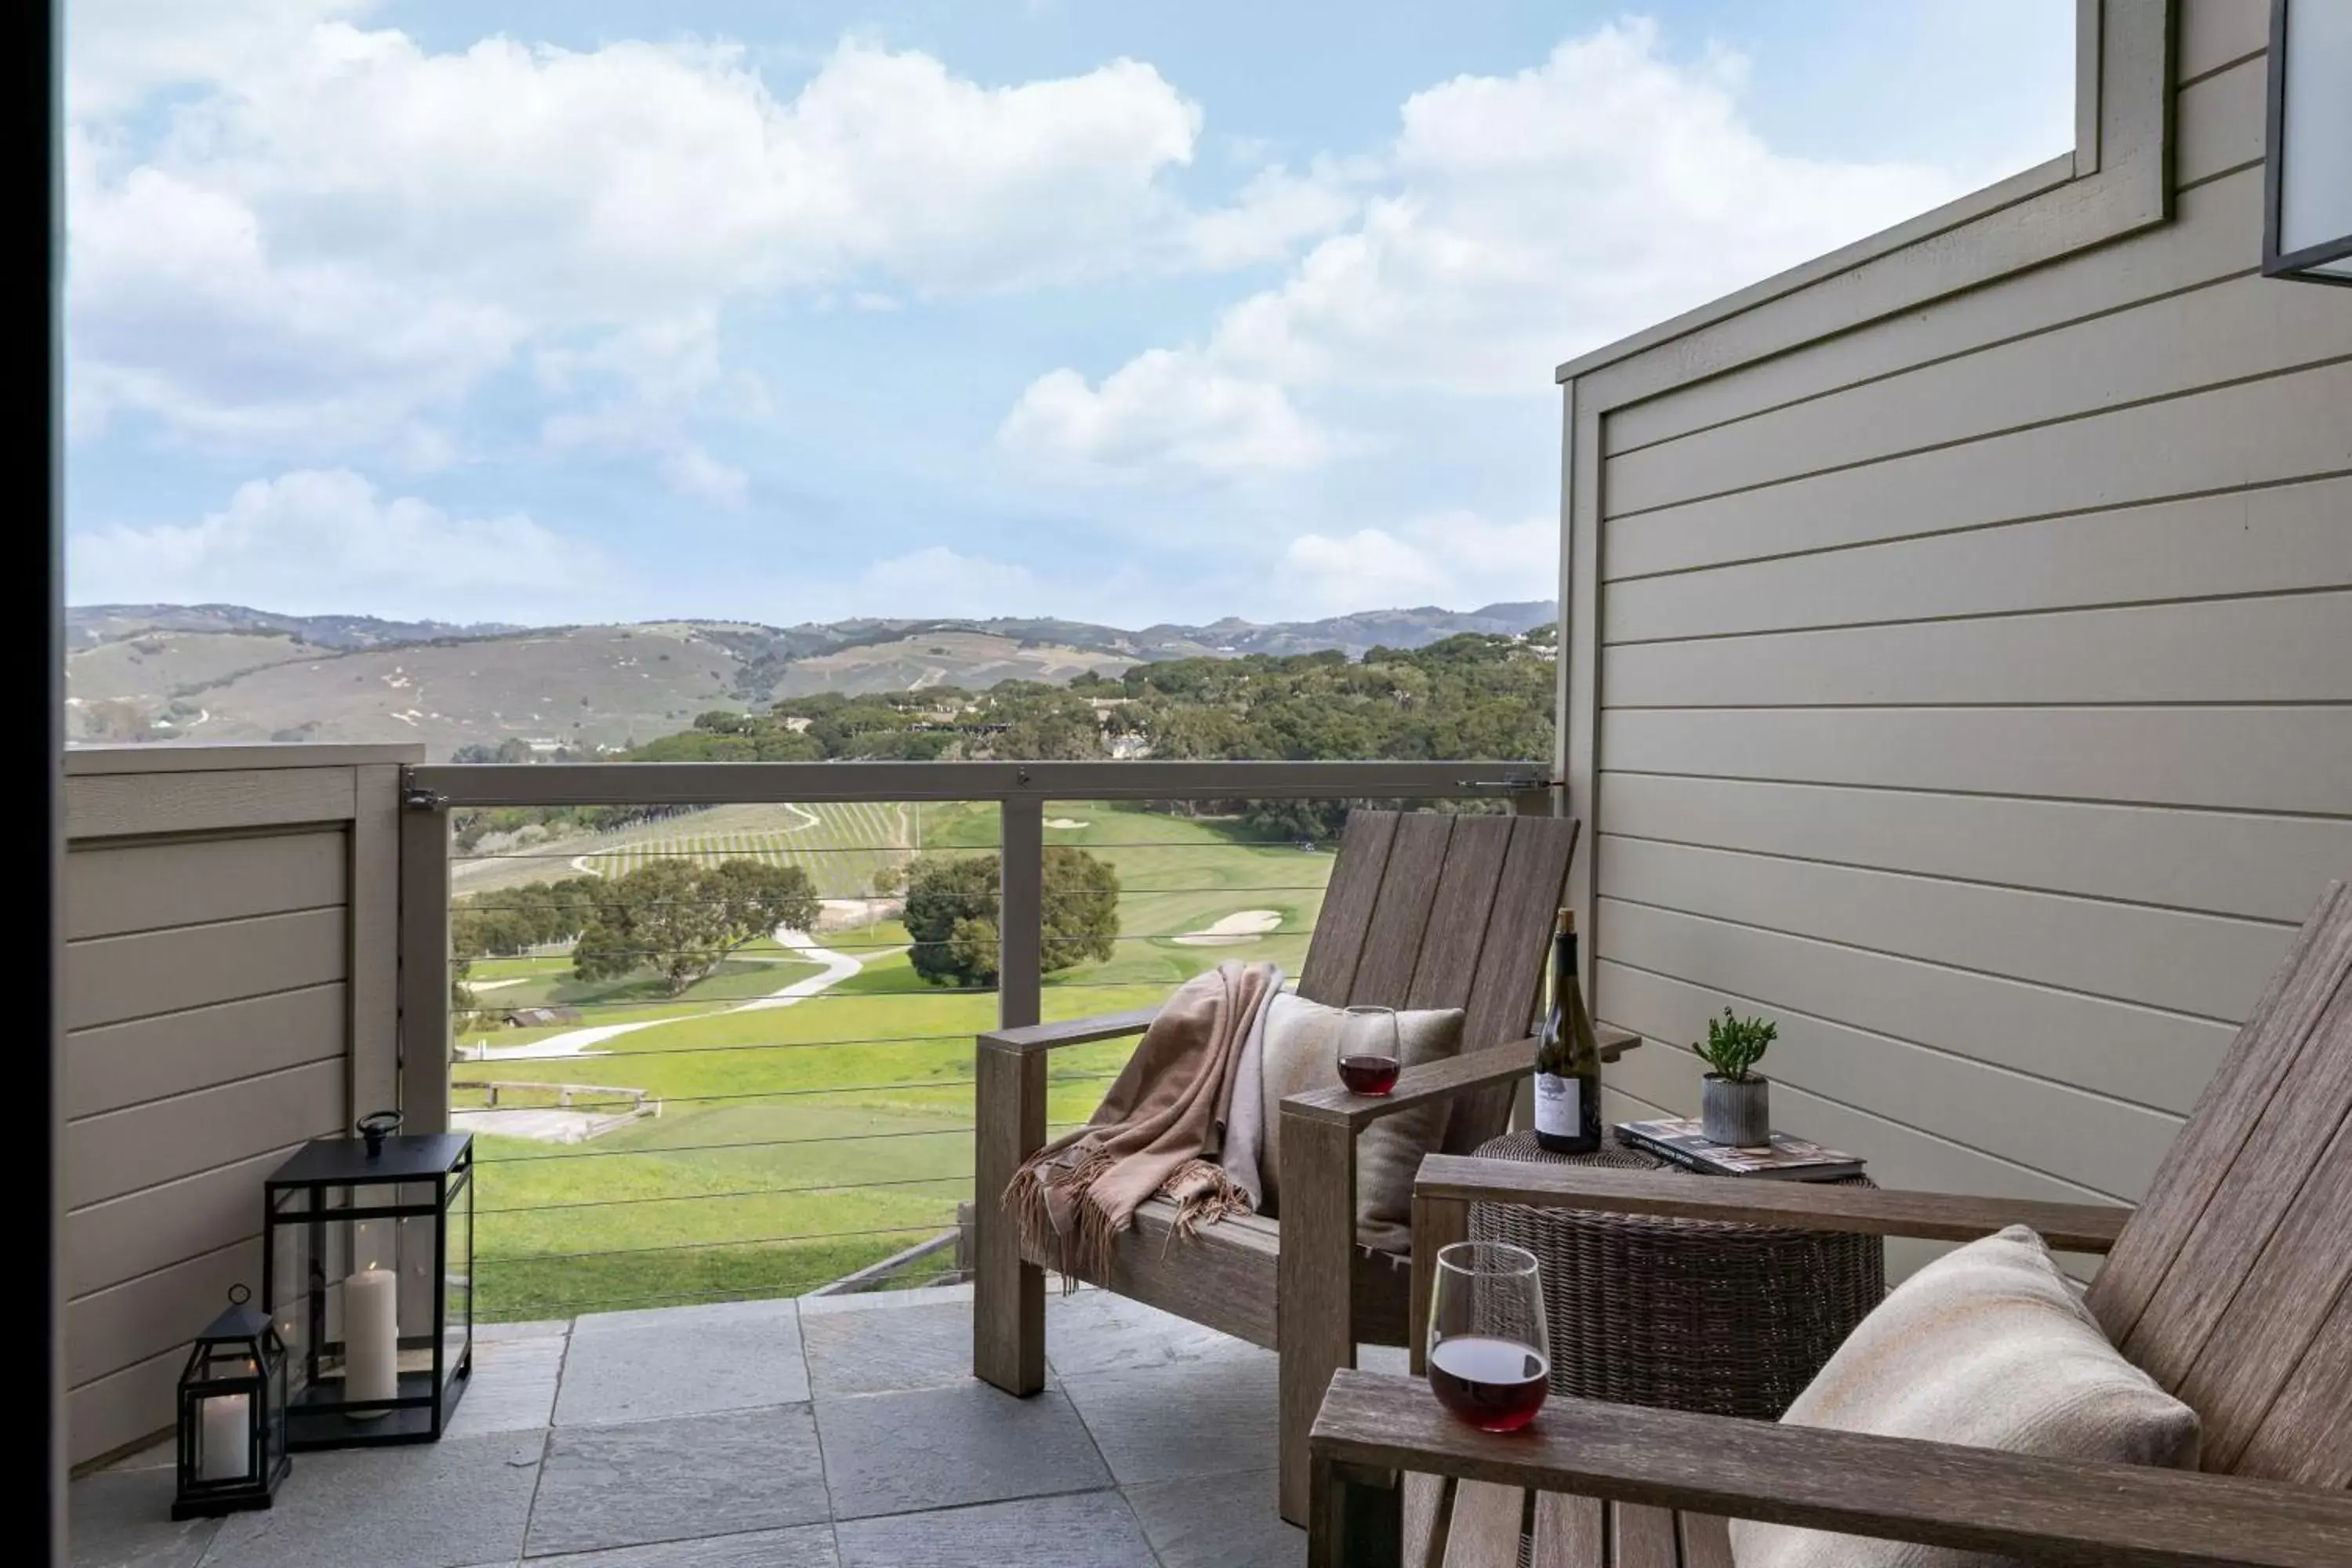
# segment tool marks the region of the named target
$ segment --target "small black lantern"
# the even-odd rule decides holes
[[[286,1444],[287,1356],[268,1315],[250,1304],[251,1290],[240,1284],[229,1291],[229,1305],[195,1341],[180,1381],[177,1426],[176,1490],[171,1516],[177,1521],[271,1507],[274,1490],[290,1468]]]
[[[2268,89],[2263,272],[2271,276],[2352,287],[2352,0],[2273,0],[2268,56]]]
[[[264,1303],[287,1351],[286,1447],[292,1451],[438,1439],[470,1378],[472,1326],[473,1205],[471,1138],[461,1134],[398,1136],[398,1113],[379,1111],[358,1123],[359,1137],[313,1140],[267,1180]]]

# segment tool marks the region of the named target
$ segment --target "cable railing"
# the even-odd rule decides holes
[[[1490,801],[1549,810],[1549,791],[1528,766],[1493,763],[1119,763],[543,764],[417,767],[407,773],[402,850],[403,1103],[412,1127],[456,1126],[477,1138],[477,1308],[486,1319],[529,1317],[952,1280],[964,1264],[955,1237],[972,1194],[973,1036],[986,1029],[1144,1005],[1219,962],[1272,959],[1296,977],[1317,922],[1335,847],[1260,828],[1239,811],[1192,809],[1266,800]],[[820,911],[805,929],[753,930],[709,879],[740,859],[788,875]],[[1048,1070],[1049,1131],[1082,1126],[1132,1047],[1116,1040],[1056,1052]],[[466,820],[474,809],[606,805],[680,808],[601,829],[507,825],[497,837]],[[1066,884],[1067,848],[1107,868],[1118,888]],[[937,925],[942,898],[967,925]],[[992,879],[969,863],[994,856]]]

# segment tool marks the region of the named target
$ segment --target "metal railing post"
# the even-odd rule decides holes
[[[450,1101],[451,981],[450,960],[450,828],[447,804],[436,795],[412,788],[404,791],[400,819],[399,882],[399,1025],[400,1103],[405,1133],[438,1132],[447,1131]]]
[[[1037,1024],[1041,1012],[1044,799],[1025,795],[1005,798],[1001,804],[1001,832],[998,1003],[1000,1028]]]

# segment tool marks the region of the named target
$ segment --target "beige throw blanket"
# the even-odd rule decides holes
[[[1080,1278],[1103,1279],[1116,1238],[1131,1226],[1137,1207],[1156,1195],[1178,1204],[1177,1234],[1188,1235],[1199,1226],[1251,1208],[1255,1195],[1219,1164],[1223,1131],[1253,1026],[1280,983],[1274,965],[1229,963],[1182,984],[1158,1015],[1088,1124],[1049,1144],[1022,1164],[1002,1199],[1034,1254],[1053,1258],[1069,1290]]]

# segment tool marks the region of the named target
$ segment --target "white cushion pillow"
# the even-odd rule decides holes
[[[1919,1270],[1867,1316],[1783,1415],[1783,1423],[1972,1446],[2048,1457],[2194,1468],[2200,1453],[2200,1418],[2113,1348],[2034,1231],[2017,1226],[1958,1249]],[[1969,1552],[1736,1520],[1729,1528],[1737,1568],[1979,1568],[2000,1560]]]
[[[1337,1051],[1344,1009],[1325,1005],[1288,993],[1272,998],[1262,1046],[1261,1073],[1265,1115],[1261,1171],[1265,1191],[1265,1213],[1279,1215],[1280,1100],[1288,1095],[1342,1085],[1337,1068]],[[1442,1100],[1378,1120],[1357,1141],[1358,1241],[1367,1247],[1401,1255],[1409,1249],[1412,1186],[1423,1157],[1437,1150],[1444,1140],[1450,1103]],[[1452,1058],[1460,1051],[1465,1014],[1459,1009],[1398,1012],[1399,1057],[1405,1068]]]

